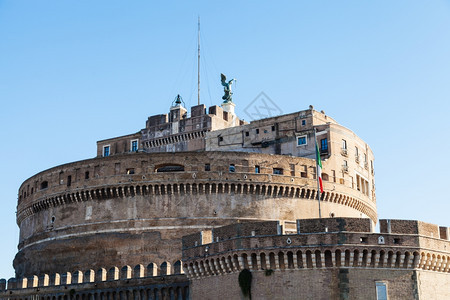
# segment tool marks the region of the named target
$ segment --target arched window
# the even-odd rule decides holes
[[[183,165],[173,164],[162,164],[164,165],[160,165],[156,166],[155,170],[157,173],[170,172],[182,172],[184,171],[184,167]]]

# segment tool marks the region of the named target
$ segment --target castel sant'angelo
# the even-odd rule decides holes
[[[417,221],[377,220],[373,154],[370,147],[352,131],[311,106],[303,110],[246,123],[235,115],[235,103],[226,99],[222,105],[207,107],[202,104],[187,109],[178,96],[167,113],[148,117],[144,129],[129,135],[98,141],[96,158],[64,164],[41,172],[24,181],[18,192],[17,223],[20,229],[18,252],[14,260],[15,278],[0,281],[0,299],[279,299],[450,299],[450,245],[448,228]],[[380,233],[375,233],[375,226],[379,221]]]

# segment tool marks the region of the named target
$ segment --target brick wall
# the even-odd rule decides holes
[[[266,276],[265,271],[253,271],[252,286],[251,291],[253,299],[355,299],[376,300],[376,291],[375,282],[380,281],[386,282],[389,299],[418,299],[419,292],[422,299],[449,299],[448,274],[442,274],[434,272],[420,272],[420,278],[430,283],[434,280],[435,284],[426,285],[422,282],[418,288],[417,276],[418,271],[412,270],[336,268],[323,270],[275,270],[270,276]],[[242,295],[238,282],[238,272],[223,276],[214,276],[191,281],[191,295],[193,299],[215,299],[226,295],[227,299],[245,299]],[[433,290],[440,289],[436,295]]]
[[[308,219],[298,220],[300,227],[300,233],[306,233],[327,232],[325,231],[332,232],[348,231],[351,232],[371,232],[371,224],[370,219],[362,218],[326,218],[324,219]]]

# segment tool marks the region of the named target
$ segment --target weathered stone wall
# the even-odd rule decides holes
[[[357,191],[361,196],[369,198],[376,203],[374,172],[374,156],[369,146],[352,131],[339,124],[334,120],[323,113],[311,109],[254,121],[247,125],[206,132],[206,151],[232,151],[287,155],[314,159],[316,151],[315,146],[315,139],[317,140],[322,161],[322,179],[331,183],[344,185]],[[303,176],[316,176],[315,166],[310,167],[299,165],[291,165],[288,169],[284,169],[285,174],[291,173]],[[305,143],[299,145],[297,138],[306,138]]]
[[[388,299],[447,299],[450,291],[448,281],[450,274],[450,243],[446,240],[412,234],[399,234],[360,232],[349,232],[345,226],[340,226],[337,232],[306,233],[283,235],[239,236],[225,240],[183,249],[183,259],[184,267],[191,282],[192,298],[213,299],[225,293],[235,300],[242,297],[238,282],[238,274],[244,269],[250,270],[253,276],[252,297],[259,299],[376,299],[376,283],[380,282],[386,284]],[[359,230],[364,229],[354,225],[363,224],[359,219],[340,219],[348,225]],[[319,224],[319,220],[297,220],[300,229],[302,223]],[[246,223],[246,228],[258,228],[262,223]],[[263,222],[267,226],[277,228],[278,224]],[[312,230],[318,230],[316,226],[311,226]],[[398,225],[402,222],[396,219]],[[405,221],[405,225],[411,222]]]
[[[431,271],[421,271],[417,273],[417,284],[419,299],[441,300],[442,299],[450,299],[450,273],[440,274],[440,276],[436,276],[436,273]]]
[[[24,182],[19,191],[17,221],[20,228],[19,250],[14,263],[18,276],[27,275],[39,272],[53,272],[70,267],[69,262],[74,266],[87,267],[93,263],[98,265],[117,264],[134,264],[140,261],[173,262],[181,258],[181,237],[187,234],[233,223],[237,221],[274,220],[295,220],[301,218],[317,217],[316,179],[297,176],[272,174],[272,167],[289,168],[289,164],[313,165],[314,161],[304,158],[230,152],[185,152],[181,153],[134,153],[92,159],[59,166],[37,174]],[[344,186],[332,186],[325,184],[322,206],[322,213],[353,217],[369,216],[376,222],[376,208],[370,200],[362,198],[353,198],[358,194]],[[184,171],[178,172],[158,173],[159,168],[173,166],[182,167]],[[254,168],[256,164],[261,166],[261,173],[255,175]],[[205,164],[209,165],[211,171],[205,171]],[[235,168],[233,173],[229,168],[232,163]]]
[[[364,232],[368,233],[373,231],[371,225],[370,219],[350,218],[325,218],[321,219],[306,219],[297,221],[298,229],[298,233],[305,233],[328,232],[338,232],[342,231],[357,232]]]
[[[96,273],[94,270],[71,272],[67,272],[59,274],[43,274],[40,276],[30,276],[27,278],[11,278],[6,285],[6,280],[0,280],[0,299],[11,300],[42,299],[55,299],[59,300],[68,299],[124,299],[128,300],[141,299],[191,299],[189,293],[189,282],[185,275],[181,274],[175,275],[163,275],[165,276],[153,275],[150,264],[148,267],[148,273],[144,266],[140,265],[133,269],[128,266],[122,268],[100,269]]]
[[[411,234],[415,234],[439,238],[440,236],[440,230],[438,225],[432,224],[415,220],[381,220],[380,223],[380,231],[388,233]]]
[[[141,139],[141,133],[136,133],[128,135],[97,141],[97,157],[103,156],[103,146],[110,146],[110,155],[114,155],[124,153],[131,152],[131,141],[138,140],[138,149],[142,149],[142,146],[140,145]]]
[[[252,286],[251,291],[252,299],[309,299],[313,300],[320,299],[329,300],[352,299],[377,300],[375,283],[381,279],[387,284],[389,299],[419,299],[417,293],[417,282],[413,279],[418,272],[414,270],[385,270],[367,269],[335,268],[332,269],[275,270],[271,275],[266,275],[266,271],[252,271]],[[238,283],[238,272],[223,276],[214,276],[191,281],[191,292],[193,299],[216,299],[225,293],[228,299],[248,299],[243,296]],[[423,299],[448,299],[442,295],[448,295],[448,283],[442,285],[440,293],[436,295],[427,291],[422,294]],[[437,279],[441,283],[449,277],[444,274],[433,274],[432,278]]]

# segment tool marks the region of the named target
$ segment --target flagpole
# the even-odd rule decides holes
[[[317,188],[318,202],[319,214],[319,218],[321,218],[321,192],[319,174],[319,169],[318,155],[320,155],[320,153],[318,149],[317,138],[316,133],[316,129],[313,125],[314,137],[315,145],[314,145],[316,156],[315,158],[316,162],[316,170]]]

